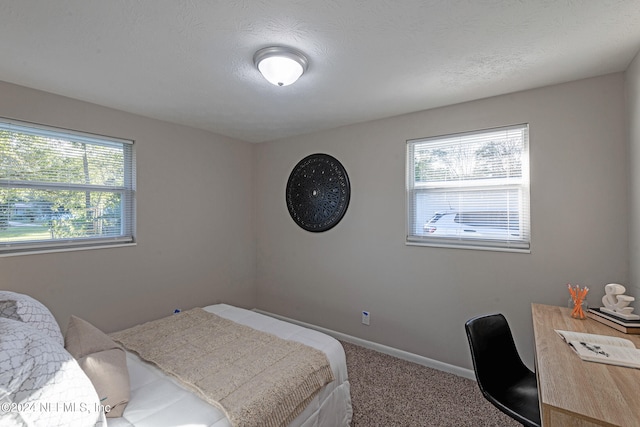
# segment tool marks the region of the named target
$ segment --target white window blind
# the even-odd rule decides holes
[[[528,124],[518,125],[407,141],[407,243],[451,247],[522,251],[530,251],[529,176],[529,151]]]
[[[48,250],[79,248],[128,243],[134,242],[135,224],[135,155],[132,141],[100,136],[36,125],[4,119],[0,119],[0,254],[7,254]]]

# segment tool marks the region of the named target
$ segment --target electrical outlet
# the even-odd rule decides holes
[[[362,311],[362,324],[366,325],[370,325],[370,313],[367,311]]]

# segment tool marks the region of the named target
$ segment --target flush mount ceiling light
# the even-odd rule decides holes
[[[286,86],[292,84],[307,70],[308,64],[308,59],[303,53],[293,48],[278,46],[262,48],[254,54],[254,63],[266,80],[275,85],[280,86]]]

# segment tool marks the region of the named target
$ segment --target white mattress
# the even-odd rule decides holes
[[[107,418],[108,427],[168,427],[183,426],[196,427],[200,426],[231,427],[223,412],[202,400],[184,388],[176,381],[151,364],[145,362],[132,353],[127,352],[127,364],[130,376],[131,390],[130,400],[121,418]],[[328,358],[336,380],[324,387],[306,408],[289,426],[294,427],[337,427],[350,425],[352,412],[345,354],[341,344],[335,339],[325,334],[251,311],[224,304],[206,306],[204,309],[220,316],[261,331],[271,333],[281,338],[300,342],[324,352]]]

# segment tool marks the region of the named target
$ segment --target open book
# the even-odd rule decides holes
[[[636,368],[640,369],[640,350],[636,348],[632,341],[622,338],[602,335],[556,330],[560,336],[579,356],[583,360],[621,366]]]

